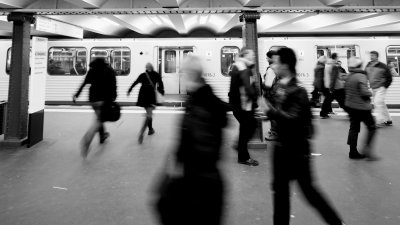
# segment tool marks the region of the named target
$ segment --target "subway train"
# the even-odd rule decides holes
[[[166,94],[177,95],[184,95],[186,92],[179,69],[185,55],[193,53],[204,58],[205,66],[204,76],[213,89],[217,96],[226,101],[228,97],[230,79],[229,72],[236,55],[243,44],[242,38],[172,38],[158,39],[145,38],[141,39],[68,39],[48,40],[48,64],[46,84],[46,104],[71,104],[73,95],[83,80],[88,70],[88,65],[91,60],[99,57],[104,58],[115,70],[117,74],[118,90],[118,102],[129,104],[136,101],[139,88],[135,88],[130,96],[125,95],[131,84],[144,69],[146,62],[152,62],[155,68],[162,76]],[[379,52],[381,61],[385,63],[391,63],[399,75],[400,38],[384,37],[289,37],[268,38],[259,38],[259,65],[260,73],[264,74],[268,64],[265,56],[267,51],[285,46],[292,48],[296,51],[298,58],[297,74],[299,78],[308,91],[312,92],[313,72],[318,56],[323,55],[329,56],[334,52],[338,53],[343,66],[347,71],[347,59],[353,55],[361,57],[365,65],[369,60],[369,52],[375,50]],[[0,101],[7,100],[11,55],[11,40],[1,40],[0,45]],[[393,82],[387,93],[387,104],[400,105],[400,77],[394,73]],[[87,100],[87,88],[78,100],[83,102]]]

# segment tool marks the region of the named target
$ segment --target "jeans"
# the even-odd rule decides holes
[[[101,119],[101,107],[103,106],[104,102],[102,101],[97,101],[99,102],[94,102],[92,103],[92,107],[94,111],[96,116],[94,121],[85,134],[82,140],[85,146],[89,146],[93,139],[96,133],[99,133],[100,138],[102,138],[105,134],[105,130],[104,125]]]
[[[387,89],[388,88],[383,87],[379,87],[381,88],[373,89],[373,99],[376,115],[377,123],[383,123],[392,120],[389,113],[386,105],[385,100]]]
[[[233,109],[233,114],[238,121],[240,125],[239,131],[238,152],[238,161],[245,161],[251,158],[250,157],[248,150],[248,143],[251,138],[252,138],[255,131],[257,127],[257,122],[255,118],[254,117],[254,111],[246,111],[239,109]]]
[[[280,143],[277,143],[274,148],[273,155],[272,170],[273,180],[272,184],[273,198],[273,225],[289,225],[290,221],[290,182],[296,180],[306,199],[311,206],[318,211],[318,212],[328,225],[342,225],[342,222],[339,216],[320,191],[314,181],[312,174],[311,161],[310,156],[306,155],[295,155],[297,150],[292,148],[309,148],[308,141],[304,141],[304,144],[293,145],[290,149],[283,148]]]
[[[368,132],[365,145],[365,151],[368,151],[366,152],[362,152],[367,155],[371,154],[371,150],[370,146],[372,142],[375,135],[376,129],[374,117],[372,115],[371,110],[360,110],[349,108],[348,107],[348,111],[350,118],[350,128],[349,130],[347,144],[352,148],[356,148],[357,146],[358,139],[358,135],[360,131],[360,123],[363,122],[366,126],[368,130]]]

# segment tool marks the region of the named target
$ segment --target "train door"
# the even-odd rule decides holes
[[[161,61],[159,70],[163,80],[165,92],[167,94],[187,94],[183,84],[179,70],[183,61],[185,56],[193,52],[193,47],[172,47],[170,48],[160,48],[160,53]]]

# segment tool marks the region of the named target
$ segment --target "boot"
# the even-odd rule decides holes
[[[365,157],[365,155],[359,153],[357,149],[357,147],[350,147],[349,158],[352,159],[356,160],[360,159],[364,159]]]

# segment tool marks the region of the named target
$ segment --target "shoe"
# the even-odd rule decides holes
[[[139,135],[138,142],[140,144],[142,144],[143,143],[144,135]]]
[[[393,124],[393,122],[391,121],[387,121],[383,123],[384,125],[388,126],[392,126]]]
[[[251,159],[245,160],[247,161],[242,161],[238,160],[238,163],[241,164],[247,165],[250,166],[257,166],[259,165],[258,161],[250,158]]]
[[[361,154],[358,152],[350,152],[349,154],[349,158],[355,160],[363,159],[367,157],[366,156],[362,154]]]
[[[86,159],[89,152],[89,145],[91,144],[85,143],[83,140],[81,143],[81,150],[80,154],[81,152],[81,157],[85,159]]]
[[[330,112],[328,112],[328,114],[335,115],[336,113],[332,111]]]
[[[268,141],[275,141],[277,139],[277,135],[273,132],[269,131],[267,136],[265,136],[265,140]]]
[[[107,139],[109,138],[110,134],[107,132],[105,132],[100,138],[100,144],[103,144],[106,140]]]
[[[322,119],[327,119],[331,117],[328,115],[320,115],[321,120]]]
[[[153,135],[155,132],[155,130],[153,129],[149,129],[148,134],[149,135]]]

